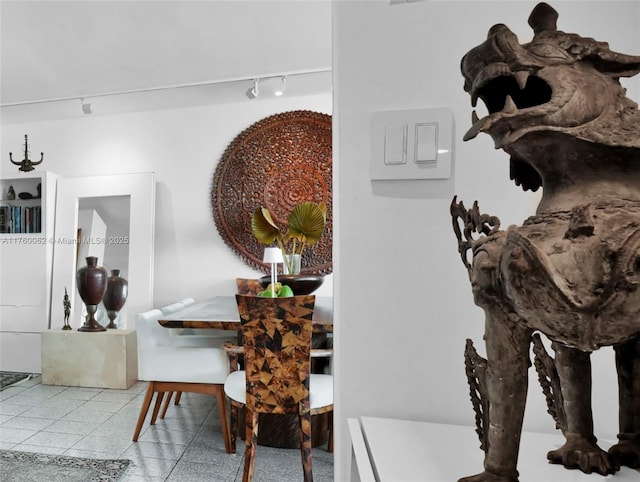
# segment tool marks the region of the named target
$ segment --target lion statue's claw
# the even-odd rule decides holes
[[[548,452],[547,459],[554,464],[560,464],[569,469],[578,469],[587,474],[595,472],[604,476],[617,472],[621,466],[614,460],[603,450],[593,442],[582,438],[567,441],[564,446],[559,449]]]

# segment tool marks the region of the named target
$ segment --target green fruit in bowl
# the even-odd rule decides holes
[[[264,297],[268,298],[277,297],[277,293],[274,297],[274,295],[271,290],[262,290],[264,291],[260,291],[257,295],[259,297]]]
[[[275,291],[276,295],[279,293],[282,288],[282,284],[280,282],[276,282],[275,285],[275,290],[272,282],[271,284],[270,282],[265,291]]]
[[[280,297],[293,297],[294,295],[293,291],[290,286],[284,285],[283,285],[278,295]]]

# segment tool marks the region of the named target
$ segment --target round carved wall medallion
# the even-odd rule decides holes
[[[250,266],[267,274],[270,268],[261,262],[265,246],[257,241],[251,232],[251,218],[256,208],[263,206],[270,210],[277,225],[286,230],[288,216],[296,204],[306,201],[325,202],[327,206],[327,221],[324,234],[318,243],[304,250],[301,273],[328,274],[332,272],[332,124],[330,115],[309,111],[291,111],[270,116],[255,123],[240,133],[230,144],[225,151],[215,170],[211,195],[214,222],[225,243]]]

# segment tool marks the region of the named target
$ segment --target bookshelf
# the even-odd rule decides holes
[[[0,234],[34,234],[42,232],[42,207],[41,182],[43,178],[39,175],[22,178],[9,178],[0,180]]]
[[[0,366],[2,370],[9,371],[41,373],[41,333],[49,328],[49,319],[54,240],[54,217],[57,175],[44,171],[32,171],[28,173],[18,172],[0,175],[0,263],[3,267],[0,271]],[[9,195],[10,187],[15,195]]]

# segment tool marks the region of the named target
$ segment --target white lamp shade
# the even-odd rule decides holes
[[[271,264],[278,263],[283,263],[283,257],[280,248],[276,247],[266,247],[264,251],[263,262]]]

